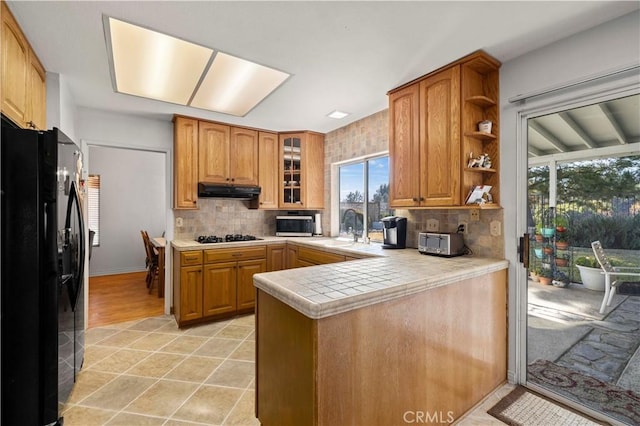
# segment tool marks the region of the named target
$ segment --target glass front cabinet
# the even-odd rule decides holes
[[[280,208],[287,209],[322,209],[324,205],[324,182],[323,178],[324,170],[324,135],[312,132],[301,132],[299,133],[283,133],[279,134],[280,148]]]
[[[302,203],[301,178],[302,165],[301,156],[301,147],[302,137],[293,135],[288,135],[281,138],[282,160],[282,205],[287,206],[300,207]]]

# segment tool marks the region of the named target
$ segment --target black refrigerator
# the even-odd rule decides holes
[[[39,131],[11,128],[3,118],[1,140],[1,288],[0,337],[1,359],[1,425],[43,425],[60,424],[59,409],[67,400],[82,364],[84,353],[84,298],[83,279],[86,252],[82,200],[79,184],[82,177],[82,155],[79,147],[59,130]]]

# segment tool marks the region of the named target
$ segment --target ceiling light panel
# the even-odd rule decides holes
[[[349,115],[350,115],[350,113],[344,112],[338,110],[334,110],[334,111],[328,114],[327,116],[331,118],[337,119],[341,119]]]
[[[191,97],[213,53],[211,49],[134,25],[108,17],[115,83],[118,92],[186,105]]]
[[[286,80],[289,74],[230,55],[218,52],[192,101],[190,106],[211,110],[238,116],[244,116],[253,108]]]

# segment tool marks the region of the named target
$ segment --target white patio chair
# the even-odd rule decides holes
[[[591,243],[591,244],[595,257],[603,270],[602,274],[605,274],[605,293],[599,313],[604,313],[606,306],[609,306],[616,292],[617,285],[620,283],[616,280],[612,281],[612,277],[625,276],[631,276],[640,277],[640,267],[613,267],[606,255],[599,240]]]

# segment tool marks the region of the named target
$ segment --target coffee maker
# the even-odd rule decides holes
[[[392,216],[381,219],[383,226],[383,243],[382,248],[387,249],[404,249],[406,246],[406,239],[407,217]]]

